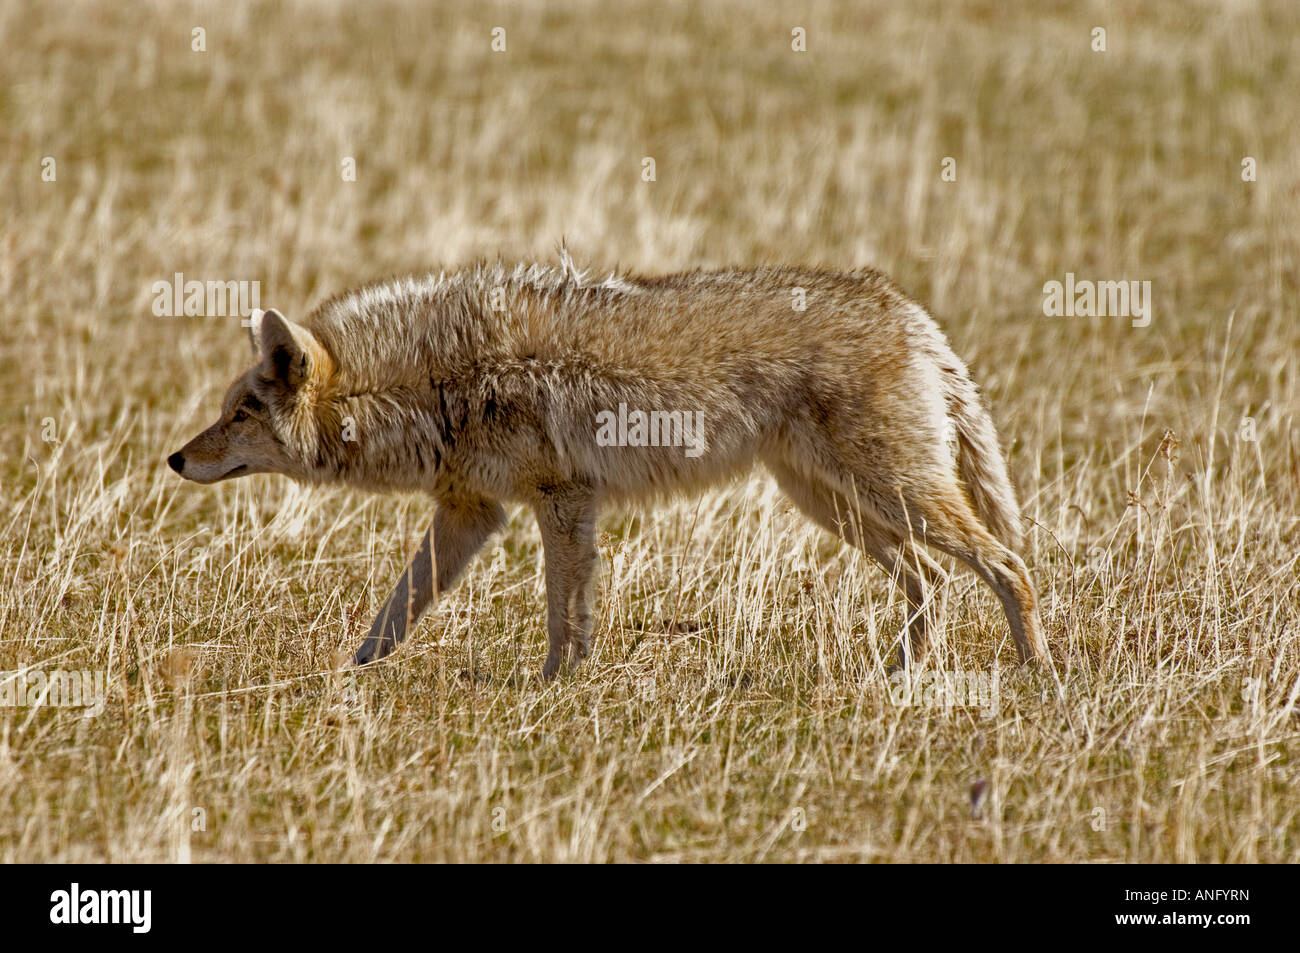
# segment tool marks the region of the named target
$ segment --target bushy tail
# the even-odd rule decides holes
[[[998,540],[1018,554],[1021,550],[1023,535],[1019,507],[991,417],[978,389],[965,373],[959,368],[945,368],[949,412],[955,427],[957,439],[957,462],[959,475],[978,515]]]

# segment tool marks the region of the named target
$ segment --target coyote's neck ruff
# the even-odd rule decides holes
[[[183,477],[205,483],[253,473],[281,473],[303,481],[428,492],[437,502],[434,524],[356,657],[362,663],[391,652],[437,591],[446,589],[503,519],[501,500],[523,501],[537,513],[545,550],[550,646],[546,675],[589,650],[595,516],[603,503],[704,488],[761,461],[805,514],[896,572],[912,610],[908,630],[918,651],[939,624],[944,571],[924,550],[930,546],[968,563],[999,594],[1022,658],[1045,657],[1031,581],[1020,556],[1019,512],[991,419],[963,364],[928,314],[877,271],[833,273],[788,267],[588,280],[565,258],[560,267],[484,265],[449,274],[390,279],[329,299],[299,325],[272,311],[254,314],[251,330],[256,364],[227,391],[220,419],[168,460]]]

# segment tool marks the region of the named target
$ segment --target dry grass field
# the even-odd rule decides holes
[[[102,675],[107,695],[99,714],[12,697],[0,710],[0,861],[700,861],[1295,862],[1300,860],[1300,101],[1299,12],[1293,2],[899,3],[113,3],[0,1],[0,680],[65,670]],[[559,240],[594,268],[648,272],[776,262],[883,269],[932,310],[987,391],[1020,489],[1055,672],[1020,671],[997,601],[968,571],[952,574],[947,632],[923,677],[997,679],[988,705],[924,691],[902,705],[885,671],[904,613],[886,575],[803,520],[764,474],[702,497],[604,519],[594,655],[574,674],[543,684],[544,587],[537,525],[523,509],[397,656],[361,671],[345,664],[433,514],[428,500],[308,490],[266,475],[206,488],[176,478],[164,458],[214,418],[225,386],[250,360],[238,316],[155,316],[154,281],[260,281],[261,304],[300,318],[323,297],[375,276],[494,258],[555,260]],[[1066,277],[1151,282],[1152,318],[1045,316],[1043,285]]]

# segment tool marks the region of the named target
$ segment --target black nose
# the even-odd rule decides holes
[[[184,456],[179,452],[175,452],[168,457],[167,461],[169,466],[178,474],[182,473],[184,465]]]

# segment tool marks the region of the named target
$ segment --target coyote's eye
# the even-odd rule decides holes
[[[253,395],[247,393],[238,403],[234,410],[232,417],[232,422],[241,422],[248,419],[251,414],[259,413],[264,409],[264,405]]]

